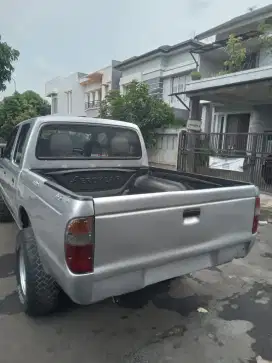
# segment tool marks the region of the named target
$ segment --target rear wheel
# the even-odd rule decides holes
[[[20,231],[17,236],[16,255],[16,274],[18,294],[25,313],[31,316],[39,316],[46,315],[54,311],[58,305],[60,289],[54,279],[46,273],[41,262],[35,238],[32,228],[29,227]]]
[[[2,197],[1,195],[0,198],[0,222],[12,222],[13,220],[13,218]]]

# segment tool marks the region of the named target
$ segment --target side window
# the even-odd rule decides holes
[[[16,137],[18,130],[18,126],[14,128],[9,138],[8,139],[3,155],[4,158],[9,159],[11,158],[11,154]]]
[[[14,161],[16,164],[20,164],[24,149],[27,139],[30,128],[30,124],[29,123],[22,125],[20,132],[17,142],[14,154]]]

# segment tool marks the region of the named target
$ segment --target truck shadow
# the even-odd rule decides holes
[[[14,275],[15,273],[15,254],[13,253],[9,253],[0,256],[0,278],[6,278]]]
[[[191,313],[196,311],[199,306],[207,308],[209,302],[212,298],[212,296],[206,295],[198,295],[196,294],[189,296],[177,298],[173,297],[169,294],[170,287],[172,280],[161,282],[147,287],[143,289],[96,303],[95,306],[102,306],[105,308],[114,306],[121,310],[124,309],[140,310],[147,306],[149,303],[153,303],[156,308],[179,313],[181,316],[186,317]],[[65,294],[61,294],[60,304],[59,307],[54,315],[59,315],[79,309],[87,309],[91,306],[83,307],[76,304]],[[128,315],[122,315],[120,319],[126,319]]]

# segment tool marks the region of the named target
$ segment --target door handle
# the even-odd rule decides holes
[[[14,178],[12,178],[12,182],[14,185]]]
[[[183,215],[183,225],[188,226],[192,226],[199,223],[200,219],[200,217],[199,219],[201,213],[200,208],[196,208],[194,209],[190,209],[184,210]]]
[[[201,212],[200,208],[197,208],[193,209],[188,209],[183,212],[183,216],[184,220],[186,218],[199,217],[201,213]]]

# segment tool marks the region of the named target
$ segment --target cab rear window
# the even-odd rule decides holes
[[[85,124],[58,124],[54,123],[45,125],[41,128],[37,142],[36,155],[37,159],[94,159],[106,159],[110,158],[119,159],[130,159],[141,158],[142,154],[141,145],[137,132],[133,129],[103,125]]]

